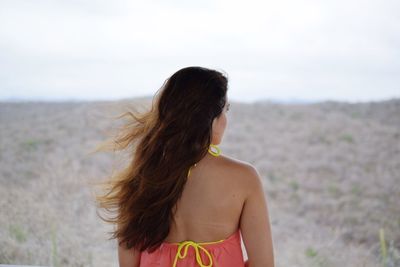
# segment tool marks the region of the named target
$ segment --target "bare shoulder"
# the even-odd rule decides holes
[[[225,169],[229,171],[231,175],[237,178],[241,183],[243,189],[247,189],[250,192],[256,188],[260,186],[262,187],[262,180],[258,171],[255,166],[247,162],[224,155],[220,155],[220,160],[221,164],[225,167]]]
[[[230,156],[225,155],[221,155],[217,158],[219,158],[219,163],[226,168],[232,171],[233,172],[238,172],[236,171],[244,172],[249,171],[247,170],[253,166],[251,164],[241,160],[234,158]]]

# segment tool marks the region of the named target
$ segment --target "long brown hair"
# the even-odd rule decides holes
[[[150,110],[145,112],[127,111],[117,118],[127,117],[131,120],[123,126],[117,136],[111,140],[113,151],[127,149],[131,156],[126,167],[106,181],[101,183],[106,191],[104,195],[96,195],[96,202],[98,207],[112,213],[116,213],[114,217],[105,218],[96,211],[99,217],[105,221],[117,225],[110,239],[117,238],[120,246],[123,242],[128,250],[133,247],[140,251],[147,250],[151,252],[158,248],[169,233],[171,220],[176,209],[175,203],[181,197],[190,167],[200,160],[206,155],[212,139],[212,123],[215,118],[220,116],[226,103],[226,97],[228,82],[227,76],[218,71],[196,66],[192,66],[181,69],[168,78],[154,97]],[[108,140],[98,147],[97,151],[108,150],[110,141]]]

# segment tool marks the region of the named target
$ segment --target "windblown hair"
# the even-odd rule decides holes
[[[171,221],[176,210],[176,203],[180,198],[185,185],[190,167],[200,160],[206,155],[212,139],[212,123],[215,118],[220,116],[226,103],[226,97],[228,82],[228,77],[218,71],[201,67],[194,66],[181,69],[166,80],[161,88],[161,93],[154,96],[150,111],[141,112],[125,112],[119,118],[128,116],[131,120],[123,126],[118,134],[111,141],[113,151],[128,149],[130,157],[127,166],[102,183],[105,194],[95,196],[98,207],[114,214],[114,217],[104,218],[96,211],[97,215],[103,220],[117,226],[111,233],[110,239],[118,238],[118,245],[124,244],[128,250],[133,247],[140,251],[148,250],[152,252],[159,247],[169,233]],[[109,140],[100,145],[97,151],[108,150],[104,144],[108,144]]]

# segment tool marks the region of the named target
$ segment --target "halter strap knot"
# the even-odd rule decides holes
[[[178,258],[181,259],[185,258],[187,254],[187,251],[190,246],[193,246],[195,250],[196,254],[196,260],[200,267],[212,267],[212,257],[208,250],[199,244],[193,241],[188,240],[190,241],[186,241],[179,243],[178,250],[174,260],[173,267],[176,267],[176,265]],[[200,254],[199,249],[203,250],[207,255],[209,259],[209,264],[205,265],[202,261]],[[181,255],[181,250],[184,249],[184,253],[185,254]]]

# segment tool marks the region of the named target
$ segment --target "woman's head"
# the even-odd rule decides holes
[[[201,67],[186,67],[176,72],[167,80],[159,97],[158,106],[159,119],[161,123],[170,125],[177,131],[181,131],[190,138],[196,135],[198,139],[203,139],[199,136],[210,139],[207,143],[219,144],[222,138],[226,124],[226,118],[225,113],[227,105],[227,86],[228,80],[221,72]],[[207,144],[203,147],[209,146]]]
[[[176,72],[167,79],[154,98],[150,111],[142,113],[125,112],[122,116],[128,115],[134,120],[124,125],[117,137],[111,141],[113,151],[132,147],[132,158],[126,168],[104,183],[107,194],[95,197],[100,207],[116,213],[116,217],[107,219],[100,216],[103,220],[117,225],[117,229],[113,233],[112,238],[118,238],[120,244],[124,243],[127,248],[135,247],[142,251],[146,249],[152,251],[160,245],[168,234],[175,209],[175,205],[182,193],[190,167],[207,155],[210,144],[220,144],[227,123],[226,112],[230,106],[227,100],[227,89],[228,79],[221,72],[201,67],[186,67]]]

